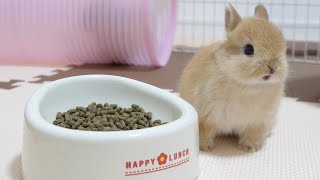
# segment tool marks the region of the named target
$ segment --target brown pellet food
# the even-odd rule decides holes
[[[132,104],[130,107],[126,108],[121,107],[116,104],[103,103],[105,104],[93,102],[86,107],[77,106],[77,107],[70,109],[65,112],[58,112],[52,124],[65,128],[77,130],[92,131],[121,131],[134,130],[154,127],[161,125],[168,123],[160,120],[159,119],[155,120],[152,119],[152,112],[146,112],[144,108],[136,104]]]

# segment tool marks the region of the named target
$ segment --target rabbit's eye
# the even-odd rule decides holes
[[[244,54],[249,55],[253,55],[254,53],[254,48],[251,44],[247,44],[244,48]]]

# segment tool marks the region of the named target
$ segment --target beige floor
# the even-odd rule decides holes
[[[52,67],[41,67],[36,68],[32,67],[19,67],[10,68],[8,66],[4,68],[0,66],[0,71],[3,75],[0,78],[0,89],[13,89],[14,87],[24,83],[27,81],[31,83],[40,84],[46,81],[51,81],[65,77],[86,74],[110,74],[128,77],[135,79],[160,87],[160,88],[177,90],[180,75],[184,67],[189,61],[192,56],[190,53],[173,53],[173,54],[169,63],[165,68],[156,68],[135,67],[121,66],[99,65],[87,65],[67,67],[68,68],[63,67],[58,70]],[[302,101],[306,101],[319,102],[320,96],[320,64],[290,63],[290,75],[288,80],[286,92],[288,97],[296,97]],[[31,68],[37,69],[32,74],[31,72],[28,79],[24,79],[25,74]],[[15,72],[13,73],[6,73],[6,71]]]

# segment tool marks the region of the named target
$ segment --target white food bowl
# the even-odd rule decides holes
[[[150,85],[137,81],[121,77],[105,75],[85,75],[57,80],[46,85],[39,90],[29,99],[25,111],[25,118],[22,161],[24,180],[154,180],[195,180],[199,173],[198,158],[199,151],[198,144],[198,125],[197,114],[194,108],[185,101],[175,95]],[[110,132],[85,131],[66,129],[52,124],[57,112],[62,112],[77,106],[86,106],[92,102],[103,103],[114,103],[126,108],[135,103],[141,105],[147,111],[153,112],[154,118],[170,122],[164,125],[145,129],[126,131]]]

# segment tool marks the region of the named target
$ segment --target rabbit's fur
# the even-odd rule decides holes
[[[253,151],[257,150],[262,147],[264,141],[269,134],[273,126],[281,98],[283,94],[288,67],[285,57],[286,53],[286,43],[282,32],[268,20],[268,16],[267,11],[263,5],[258,5],[255,9],[255,16],[253,17],[242,19],[234,8],[229,4],[225,11],[225,27],[227,34],[226,40],[212,44],[196,53],[191,61],[186,67],[182,75],[179,89],[181,97],[185,99],[195,107],[199,115],[200,141],[200,148],[203,150],[208,150],[214,147],[214,139],[217,134],[234,134],[239,135],[239,145],[244,148]],[[244,49],[247,44],[251,44],[254,48],[253,56],[244,54]]]

